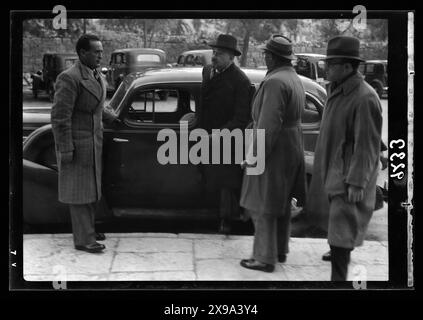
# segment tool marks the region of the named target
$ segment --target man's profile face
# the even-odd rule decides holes
[[[226,50],[218,48],[214,48],[213,51],[212,59],[211,59],[213,67],[218,69],[222,69],[226,67],[232,60],[233,55],[229,52]]]
[[[81,61],[89,67],[91,68],[95,68],[99,67],[101,62],[103,51],[102,43],[99,41],[90,41],[90,48],[88,51],[84,49],[81,49],[81,55],[80,53],[81,59]]]

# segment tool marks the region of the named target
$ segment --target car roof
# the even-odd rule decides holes
[[[54,55],[59,56],[70,57],[74,57],[78,58],[78,55],[75,53],[65,53],[51,52],[47,52],[43,55]]]
[[[366,60],[365,63],[385,63],[386,65],[387,61],[388,60]]]
[[[181,82],[202,83],[202,68],[194,67],[175,67],[173,68],[166,68],[152,69],[142,72],[138,72],[132,73],[127,76],[127,79],[136,87],[147,84],[162,83],[176,83]],[[310,92],[324,100],[326,95],[326,90],[314,81],[306,77],[299,75],[306,91]],[[267,70],[265,69],[245,68],[241,68],[253,84],[257,84],[261,82],[266,74]]]
[[[318,58],[318,59],[322,58],[326,58],[326,55],[322,54],[312,53],[295,53],[296,56],[304,56],[314,58]]]
[[[154,48],[124,48],[122,49],[117,49],[112,52],[115,53],[129,53],[133,52],[144,53],[154,53],[152,52],[159,53],[165,53],[163,50]]]
[[[207,53],[211,53],[212,51],[212,49],[199,49],[197,50],[191,50],[185,51],[180,55],[196,54]]]

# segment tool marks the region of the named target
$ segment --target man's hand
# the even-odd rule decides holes
[[[256,167],[257,164],[256,163],[252,164],[249,163],[245,160],[243,160],[240,165],[241,165],[241,168],[244,169],[248,167]]]
[[[62,152],[60,153],[61,157],[61,162],[64,163],[68,163],[72,162],[73,158],[73,151],[68,151],[70,152]]]
[[[348,201],[353,203],[362,201],[364,197],[364,192],[362,188],[351,185],[349,185],[348,188]]]

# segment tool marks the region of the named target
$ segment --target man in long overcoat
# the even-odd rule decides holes
[[[233,57],[241,54],[237,47],[237,39],[231,35],[221,34],[214,43],[210,44],[213,49],[212,64],[204,67],[203,71],[201,109],[201,126],[211,134],[213,129],[239,129],[244,130],[251,119],[250,102],[252,86],[249,79],[240,68],[235,65]],[[207,187],[211,190],[219,190],[220,205],[219,209],[221,221],[220,231],[224,233],[229,232],[229,218],[239,211],[239,196],[242,180],[242,171],[239,165],[234,162],[234,153],[232,152],[232,164],[209,164],[204,166],[204,170]]]
[[[318,171],[320,182],[324,187],[324,194],[328,197],[329,205],[328,241],[331,251],[332,273],[330,278],[334,281],[346,281],[351,251],[357,246],[362,245],[366,231],[374,209],[376,192],[376,183],[379,165],[381,143],[382,111],[380,101],[377,94],[358,71],[359,62],[363,61],[359,56],[359,40],[353,37],[339,36],[331,39],[328,44],[326,61],[327,67],[327,77],[330,82],[328,89],[328,96],[315,152],[315,167],[314,172]]]
[[[57,77],[54,101],[51,114],[51,119],[55,143],[59,173],[58,188],[59,201],[70,205],[70,210],[75,249],[81,250],[92,253],[101,252],[105,246],[96,242],[95,221],[96,204],[101,198],[102,145],[103,137],[103,127],[102,120],[113,122],[117,116],[103,108],[106,94],[105,80],[98,70],[102,56],[103,49],[99,38],[93,35],[84,35],[77,41],[76,48],[79,59],[73,66],[63,72]]]
[[[246,268],[268,272],[272,272],[277,261],[284,262],[289,249],[291,206],[291,200],[293,196],[303,199],[305,191],[305,171],[301,117],[306,98],[302,82],[292,66],[291,61],[294,57],[292,50],[292,42],[286,37],[274,34],[264,47],[265,59],[268,71],[253,99],[252,113],[253,123],[253,129],[265,129],[265,169],[261,175],[252,175],[244,174],[241,195],[240,205],[244,207],[254,222],[255,232],[252,258],[242,260],[241,265]],[[248,155],[242,166],[253,166]]]

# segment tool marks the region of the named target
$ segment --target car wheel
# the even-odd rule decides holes
[[[383,93],[383,89],[381,85],[378,83],[372,83],[372,86],[375,90],[379,97],[380,98],[382,98]]]

